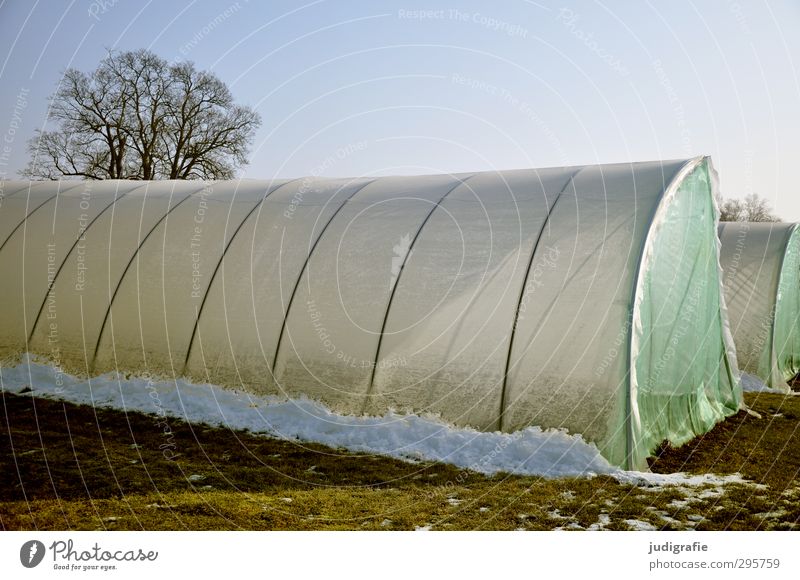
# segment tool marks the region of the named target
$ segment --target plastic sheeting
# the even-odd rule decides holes
[[[115,370],[141,375],[180,376],[264,395],[308,396],[342,413],[383,414],[389,409],[434,413],[457,425],[512,432],[530,425],[569,430],[595,443],[612,464],[646,468],[646,458],[664,439],[679,444],[737,410],[741,401],[733,347],[721,292],[712,170],[706,157],[693,160],[430,176],[363,179],[301,179],[276,181],[36,183],[8,182],[0,208],[0,356],[9,361],[27,350],[78,374],[92,375]]]
[[[719,235],[722,246],[720,258],[724,271],[725,294],[740,368],[749,374],[757,376],[770,387],[789,391],[788,381],[800,372],[800,235],[796,224],[726,222],[719,225]]]

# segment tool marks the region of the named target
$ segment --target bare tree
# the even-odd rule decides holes
[[[744,211],[743,202],[739,199],[730,198],[728,199],[723,199],[720,195],[717,199],[720,212],[720,221],[726,222],[745,221],[744,217]]]
[[[773,213],[769,201],[753,193],[741,199],[733,198],[726,199],[718,198],[718,203],[720,210],[720,221],[766,222],[776,222],[781,220]]]
[[[192,62],[170,64],[147,49],[128,52],[110,53],[93,72],[88,74],[74,69],[67,70],[58,89],[51,98],[50,121],[57,125],[56,129],[38,132],[29,145],[33,157],[22,175],[35,179],[55,179],[66,177],[97,179],[225,179],[233,177],[237,168],[246,163],[252,138],[261,121],[259,115],[250,108],[235,104],[229,88],[212,73],[197,70]]]

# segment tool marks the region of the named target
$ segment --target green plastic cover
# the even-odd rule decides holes
[[[741,404],[734,352],[730,352],[729,335],[721,291],[716,226],[718,218],[713,199],[707,193],[712,190],[708,164],[700,163],[682,180],[674,195],[668,198],[656,220],[655,235],[646,249],[646,259],[634,317],[632,396],[636,397],[639,419],[631,423],[636,432],[632,438],[641,449],[634,452],[638,455],[651,451],[664,440],[680,445],[711,429],[720,419],[737,411]]]

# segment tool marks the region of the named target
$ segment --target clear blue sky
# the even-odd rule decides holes
[[[26,140],[44,123],[49,96],[67,67],[92,70],[108,49],[150,48],[169,60],[194,60],[200,68],[211,69],[230,85],[238,100],[256,108],[264,119],[248,166],[241,171],[245,177],[293,177],[314,173],[333,176],[444,172],[674,158],[711,154],[719,171],[725,196],[739,196],[754,191],[768,198],[784,219],[800,222],[800,0],[559,1],[447,2],[334,1],[134,2],[130,0],[54,1],[5,0],[0,6],[0,168],[10,178],[27,162]]]

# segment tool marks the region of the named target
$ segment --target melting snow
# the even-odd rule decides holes
[[[607,529],[605,528],[611,524],[611,518],[609,514],[601,513],[598,517],[598,521],[590,525],[587,529],[591,531],[597,531]]]
[[[678,485],[683,486],[720,485],[733,481],[743,481],[737,476],[687,476],[681,473],[668,475],[624,471],[608,463],[595,446],[562,430],[543,430],[534,426],[511,434],[497,432],[489,433],[467,428],[456,428],[434,417],[389,412],[381,417],[362,417],[335,414],[321,404],[304,398],[291,400],[254,396],[206,384],[193,384],[183,380],[157,381],[139,377],[128,378],[116,373],[87,380],[64,374],[58,369],[27,357],[15,367],[0,367],[0,390],[16,393],[31,391],[32,395],[83,404],[156,414],[165,419],[176,418],[281,438],[315,442],[349,450],[379,454],[407,460],[427,460],[448,463],[487,474],[502,472],[549,477],[574,477],[604,474],[612,476],[624,483],[649,486]]]
[[[741,371],[741,387],[744,392],[754,392],[775,393],[786,394],[786,389],[772,388],[768,387],[761,379],[757,377]]]
[[[630,528],[634,530],[645,531],[655,531],[659,528],[649,523],[634,519],[628,519],[624,521]]]

